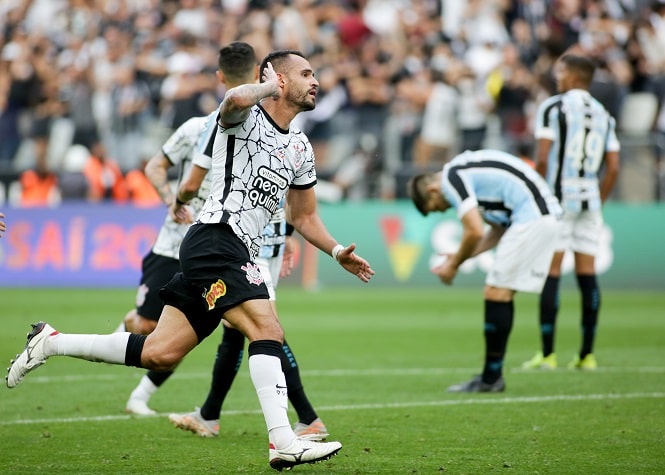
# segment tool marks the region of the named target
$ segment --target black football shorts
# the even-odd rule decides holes
[[[159,294],[161,288],[167,284],[180,269],[179,261],[176,259],[155,254],[151,251],[142,259],[142,274],[136,298],[136,309],[138,314],[144,318],[155,321],[159,320],[164,303]]]
[[[246,247],[227,224],[194,224],[189,229],[180,247],[180,262],[181,272],[177,273],[160,292],[164,303],[180,309],[186,316],[197,334],[199,342],[211,334],[218,326],[225,312],[247,300],[270,298],[259,268],[252,260]]]

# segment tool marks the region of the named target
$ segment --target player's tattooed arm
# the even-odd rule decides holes
[[[155,188],[164,203],[169,206],[174,202],[174,195],[168,180],[168,176],[167,171],[171,164],[170,160],[160,151],[152,157],[146,165],[145,170],[146,176]]]
[[[231,126],[239,123],[243,121],[248,117],[251,107],[257,104],[263,99],[270,97],[279,97],[280,91],[279,80],[278,76],[273,69],[269,62],[263,74],[263,82],[256,84],[245,84],[232,88],[227,91],[220,107],[219,115],[220,123],[224,126]]]

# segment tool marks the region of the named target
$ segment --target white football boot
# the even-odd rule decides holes
[[[44,322],[39,322],[32,325],[32,330],[27,336],[27,342],[23,352],[17,355],[15,359],[11,361],[11,365],[8,369],[8,373],[6,377],[6,384],[8,388],[14,388],[21,382],[27,373],[44,364],[47,358],[44,352],[44,345],[49,336],[59,333],[52,327]]]
[[[321,442],[311,441],[297,438],[287,447],[278,451],[271,443],[269,450],[269,462],[271,467],[276,470],[281,471],[284,469],[289,469],[297,465],[304,464],[311,464],[329,459],[340,451],[342,447],[341,442]]]

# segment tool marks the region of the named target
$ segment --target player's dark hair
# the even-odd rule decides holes
[[[565,54],[559,59],[567,68],[575,73],[581,81],[588,85],[591,84],[595,70],[595,63],[590,59],[584,56],[569,54]]]
[[[425,207],[428,199],[427,187],[431,180],[431,174],[421,174],[411,177],[407,184],[407,193],[420,213],[425,217],[428,213]]]
[[[220,70],[232,81],[239,81],[245,79],[248,75],[253,73],[255,67],[258,61],[253,47],[247,43],[243,42],[233,42],[220,49],[218,57],[218,65]]]
[[[275,72],[284,73],[285,71],[285,66],[288,61],[290,55],[296,55],[305,58],[304,54],[297,50],[278,50],[270,53],[263,59],[260,65],[259,72],[260,81],[263,82],[263,74],[268,62],[271,63]]]
[[[514,149],[516,155],[521,158],[531,158],[533,153],[534,149],[532,141],[524,139],[525,140],[520,140],[515,144]]]

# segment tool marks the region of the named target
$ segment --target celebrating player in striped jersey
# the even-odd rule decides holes
[[[494,262],[487,276],[484,291],[485,309],[484,313],[485,361],[482,373],[465,382],[448,387],[449,392],[500,392],[506,390],[502,370],[514,314],[513,299],[517,291],[539,293],[542,289],[554,251],[555,240],[560,224],[561,208],[543,178],[519,158],[497,150],[466,151],[453,158],[440,172],[417,175],[408,182],[408,192],[416,207],[422,214],[454,208],[463,226],[462,239],[456,252],[447,255],[444,262],[432,270],[444,284],[451,285],[460,267],[464,261],[496,246]],[[490,226],[485,231],[485,223]]]
[[[209,171],[211,167],[213,145],[216,132],[217,110],[208,116],[191,118],[179,127],[167,140],[160,151],[153,156],[146,167],[146,173],[164,201],[170,208],[153,247],[142,261],[142,273],[136,299],[136,307],[128,312],[119,330],[148,335],[153,331],[161,314],[163,303],[158,291],[180,270],[179,247],[193,218],[198,215],[210,191]],[[242,362],[245,337],[237,330],[224,326],[222,341],[218,347],[213,369],[210,391],[203,405],[194,411],[186,414],[172,414],[169,419],[177,425],[205,437],[218,436],[221,408]],[[281,361],[288,389],[288,396],[299,418],[293,429],[298,436],[317,441],[328,436],[327,428],[318,416],[305,393],[296,359],[290,346],[284,341]],[[260,252],[255,261],[259,267],[268,288],[271,302],[276,310],[276,287],[280,276],[286,240],[285,210],[280,206],[264,229]],[[258,81],[258,63],[253,49],[245,43],[236,43],[220,49],[218,77],[227,90],[233,87]],[[126,404],[126,411],[138,415],[156,414],[148,405],[150,398],[174,372],[149,370],[132,392]],[[176,190],[181,195],[190,194],[187,206],[178,205],[168,178],[168,169],[176,166],[179,172]]]

